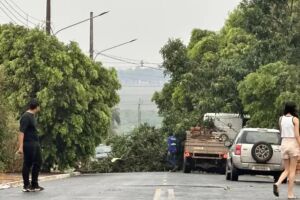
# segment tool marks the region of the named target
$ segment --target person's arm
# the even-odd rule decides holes
[[[20,130],[18,138],[18,149],[17,153],[22,154],[23,152],[23,148],[24,140],[25,132],[28,126],[29,122],[29,120],[27,116],[23,116],[20,121]]]
[[[296,117],[294,117],[293,120],[294,126],[294,130],[295,136],[297,140],[299,145],[300,145],[300,141],[299,130],[299,119]]]
[[[23,154],[23,149],[24,137],[24,133],[22,132],[20,132],[18,138],[18,146],[19,144],[18,152],[16,153]]]

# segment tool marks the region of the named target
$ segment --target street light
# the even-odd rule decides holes
[[[53,34],[56,36],[59,32],[61,32],[62,31],[70,28],[85,22],[87,21],[91,21],[90,20],[104,15],[108,13],[109,13],[109,11],[105,11],[107,12],[104,12],[91,18],[86,19],[76,23],[68,26],[59,30]]]
[[[102,54],[102,53],[115,48],[126,45],[127,44],[137,41],[137,39],[132,39],[134,40],[131,40],[127,42],[122,43],[111,47],[97,52],[95,57],[94,58],[95,61],[97,57]]]

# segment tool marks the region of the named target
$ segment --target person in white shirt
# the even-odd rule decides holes
[[[281,150],[282,158],[284,161],[284,165],[285,169],[282,173],[277,183],[273,184],[273,192],[275,196],[279,196],[279,187],[286,178],[288,178],[288,199],[296,199],[293,191],[296,172],[297,163],[300,152],[300,146],[299,125],[299,121],[297,113],[296,104],[291,102],[285,104],[283,116],[281,116],[279,120],[279,124],[281,135],[282,140],[281,145]]]

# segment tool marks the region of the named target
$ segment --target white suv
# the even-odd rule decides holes
[[[277,181],[280,175],[283,170],[283,163],[281,157],[280,147],[281,141],[280,132],[275,129],[244,128],[243,127],[233,142],[226,142],[226,146],[230,148],[228,154],[227,158],[226,173],[226,180],[238,181],[239,175],[249,174],[256,175],[269,175],[273,176],[275,181]]]

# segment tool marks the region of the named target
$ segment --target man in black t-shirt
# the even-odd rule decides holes
[[[39,140],[37,132],[37,123],[35,118],[35,114],[39,112],[40,108],[37,100],[34,99],[29,102],[29,109],[21,116],[20,123],[19,146],[18,153],[23,155],[24,159],[22,173],[24,183],[23,192],[37,191],[41,191],[45,188],[40,187],[38,183],[38,178],[42,162],[41,151]],[[29,178],[30,170],[32,175],[31,184]]]

